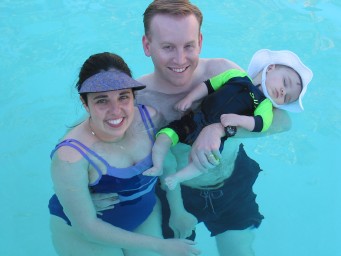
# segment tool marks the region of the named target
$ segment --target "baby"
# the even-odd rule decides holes
[[[153,167],[144,172],[144,174],[154,176],[163,174],[163,161],[170,147],[180,142],[192,145],[202,129],[207,125],[220,122],[225,128],[225,135],[222,139],[220,150],[222,150],[224,141],[229,137],[234,136],[237,131],[236,127],[241,127],[253,132],[264,132],[270,127],[273,117],[273,107],[293,112],[303,111],[302,98],[313,75],[311,70],[302,63],[297,55],[289,51],[272,51],[264,49],[255,53],[249,65],[248,73],[235,69],[228,70],[200,84],[183,99],[176,104],[175,108],[180,111],[188,111],[195,100],[203,99],[197,111],[190,111],[179,120],[174,121],[159,131],[152,151]],[[178,183],[197,177],[202,173],[193,163],[189,163],[186,167],[165,179],[166,184],[170,190],[174,189]],[[217,160],[216,156],[212,154],[207,156],[209,160]]]

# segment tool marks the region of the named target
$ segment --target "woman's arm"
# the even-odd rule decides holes
[[[88,187],[88,163],[83,159],[77,160],[69,159],[66,152],[73,149],[60,148],[53,158],[51,170],[54,187],[56,193],[61,203],[66,214],[70,220],[74,229],[84,236],[88,240],[94,242],[127,249],[141,249],[153,251],[165,255],[175,255],[180,252],[180,255],[188,255],[187,253],[196,249],[192,247],[190,242],[186,240],[166,240],[127,231],[114,226],[97,218],[96,211],[91,199]],[[172,248],[179,245],[178,249]]]

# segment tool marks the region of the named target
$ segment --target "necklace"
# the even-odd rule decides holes
[[[96,136],[95,132],[92,130],[91,123],[90,124],[91,117],[89,117],[88,122],[90,131],[93,136]]]
[[[88,119],[88,123],[89,129],[92,135],[94,136],[99,140],[105,142],[109,142],[111,141],[106,141],[101,139],[101,138],[97,136],[95,132],[93,130],[91,126],[91,115]],[[123,150],[125,150],[125,147],[120,145],[116,142],[113,144],[115,145]]]

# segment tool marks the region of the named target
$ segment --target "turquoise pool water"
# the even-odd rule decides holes
[[[229,0],[192,1],[201,8],[204,14],[204,43],[202,57],[224,57],[233,60],[245,68],[253,53],[260,48],[278,49],[289,49],[297,53],[314,72],[314,78],[304,99],[305,111],[302,115],[292,114],[293,126],[291,131],[265,138],[244,140],[249,155],[258,161],[264,170],[255,185],[261,210],[266,218],[256,233],[255,250],[257,255],[296,256],[309,255],[314,256],[341,255],[340,239],[341,217],[341,177],[338,159],[340,155],[341,110],[340,75],[339,69],[341,62],[341,5],[339,1],[271,0],[249,1]],[[53,191],[49,173],[49,153],[67,126],[82,115],[83,111],[73,88],[80,65],[91,54],[104,51],[116,52],[124,57],[137,77],[152,70],[151,61],[143,55],[141,39],[143,33],[142,14],[149,1],[85,1],[6,0],[0,2],[0,114],[0,161],[2,168],[0,174],[1,218],[0,255],[55,255],[49,235],[47,202]],[[203,226],[199,226],[198,246],[202,249],[204,255],[217,256],[215,245]]]

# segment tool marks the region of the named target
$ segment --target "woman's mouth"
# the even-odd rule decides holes
[[[123,123],[123,119],[125,118],[120,118],[116,119],[112,119],[105,121],[107,122],[109,126],[114,127],[118,127]]]

